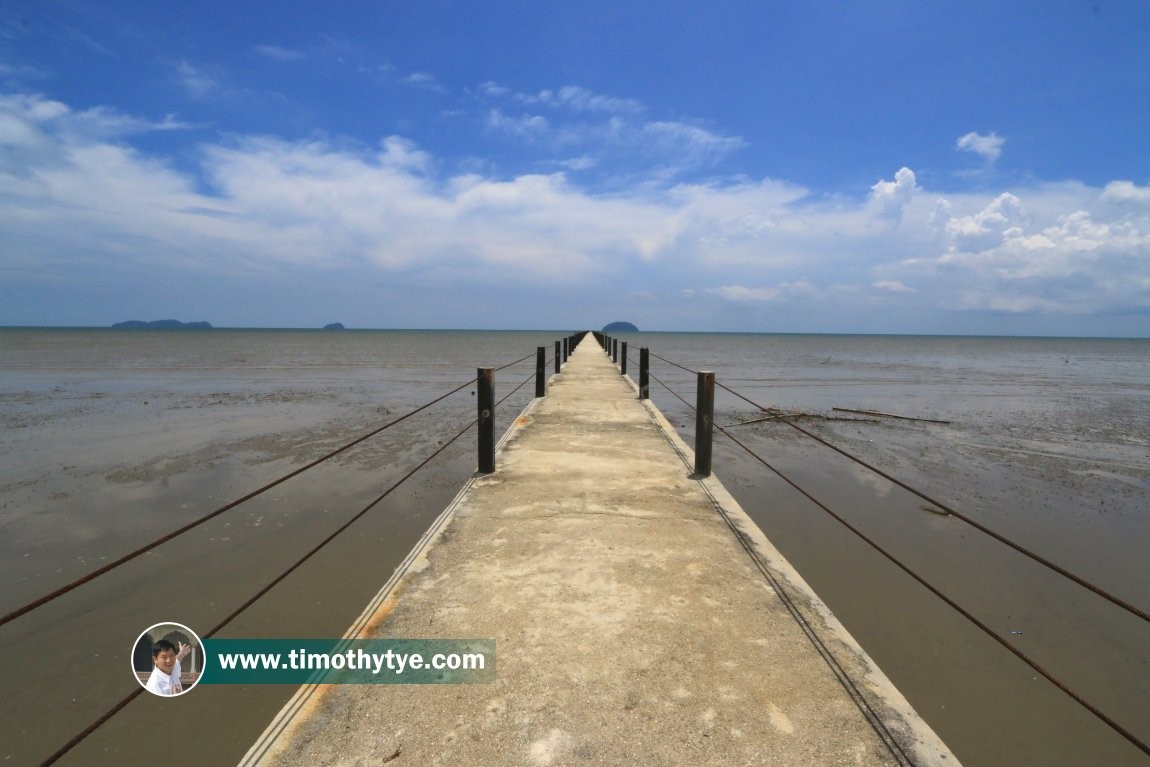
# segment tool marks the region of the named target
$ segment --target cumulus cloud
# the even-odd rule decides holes
[[[989,249],[1002,244],[1007,237],[1022,231],[1022,227],[1025,223],[1025,213],[1021,200],[1011,193],[1003,193],[981,210],[971,215],[959,217],[949,217],[944,224],[945,231],[955,250],[976,252]]]
[[[1150,206],[1150,187],[1140,187],[1130,181],[1121,180],[1111,182],[1103,189],[1102,200],[1107,202],[1122,203],[1130,203],[1140,206]]]
[[[213,274],[229,281],[281,272],[284,265],[311,271],[353,270],[359,279],[445,290],[445,280],[484,281],[493,291],[553,285],[600,285],[607,276],[670,301],[689,294],[701,313],[721,306],[748,316],[786,306],[868,312],[878,306],[961,311],[1096,313],[1123,311],[1150,313],[1150,189],[1120,180],[1099,188],[1080,183],[1022,186],[1009,191],[938,194],[922,187],[909,167],[850,196],[817,197],[798,184],[773,179],[713,178],[704,182],[643,183],[597,195],[563,172],[497,177],[477,172],[447,172],[441,159],[404,137],[391,136],[368,148],[331,141],[239,136],[201,146],[197,155],[179,165],[131,148],[134,131],[173,129],[176,118],[149,119],[100,109],[77,111],[49,98],[0,95],[0,165],[4,202],[0,207],[0,265],[11,273],[42,273],[93,264],[114,264],[128,274],[152,274],[158,266],[184,274]],[[675,146],[731,151],[707,135],[665,123],[649,132]],[[588,167],[599,155],[568,153],[570,170]],[[532,130],[534,115],[511,117],[505,129]],[[619,130],[637,130],[623,117]]]
[[[1132,211],[1106,201],[1138,199],[1138,188],[1120,183],[1101,190],[1081,186],[1027,191],[1028,203],[1014,193],[1004,193],[967,214],[955,213],[980,202],[975,195],[940,202],[935,209],[935,224],[943,251],[938,257],[909,259],[904,265],[910,280],[917,279],[931,284],[949,308],[1014,313],[1052,312],[1072,314],[1150,311],[1150,208]]]
[[[970,132],[960,137],[956,143],[956,150],[971,152],[980,156],[989,164],[993,164],[1000,158],[1005,140],[992,131],[989,135],[983,135],[976,132]]]
[[[871,200],[880,208],[884,215],[893,218],[900,218],[906,206],[919,190],[914,172],[906,167],[902,167],[896,172],[894,181],[887,181],[881,180],[871,187]]]

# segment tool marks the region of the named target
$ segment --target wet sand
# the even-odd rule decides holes
[[[332,386],[248,391],[82,393],[62,387],[60,392],[8,394],[3,413],[3,452],[9,458],[0,477],[0,564],[4,585],[0,606],[5,612],[47,592],[326,453],[448,390],[442,386],[400,387],[385,403]],[[160,621],[176,621],[204,633],[474,418],[474,396],[469,389],[40,609],[0,628],[0,647],[8,661],[0,666],[0,688],[18,692],[0,697],[1,760],[14,764],[38,763],[135,688],[129,670],[130,646],[141,630]],[[475,467],[473,430],[224,630],[218,636],[339,637]],[[172,728],[189,744],[164,758],[169,765],[234,764],[294,690],[280,687],[202,686],[171,702],[142,695],[60,763],[98,766],[142,763],[170,743]],[[499,410],[505,427],[534,393],[527,385]],[[506,371],[503,381],[521,381],[531,369]]]
[[[450,373],[377,383],[325,372],[245,378],[208,369],[140,377],[49,371],[0,390],[0,608],[9,609],[280,475],[450,388]],[[1052,386],[1042,398],[999,381],[905,397],[920,381],[877,385],[836,379],[821,350],[811,353],[811,377],[783,385],[743,380],[736,387],[762,403],[829,414],[834,405],[953,420],[949,426],[906,422],[812,424],[812,429],[1142,607],[1150,605],[1150,571],[1143,565],[1150,534],[1150,392],[1103,382]],[[0,647],[8,661],[0,665],[0,689],[20,691],[0,698],[1,758],[20,765],[41,759],[133,689],[128,663],[131,642],[150,624],[172,620],[204,632],[473,417],[473,399],[465,393],[29,616],[0,628]],[[1145,757],[889,565],[721,437],[715,445],[715,473],[965,764],[1145,764]],[[933,582],[1018,642],[1040,662],[1145,739],[1150,737],[1150,633],[1145,625],[947,517],[921,510],[924,503],[777,423],[735,427],[754,447],[835,508],[841,508]],[[223,636],[338,637],[474,468],[471,439],[467,437],[224,631]],[[203,686],[175,701],[135,700],[62,764],[116,765],[147,760],[175,729],[188,745],[166,759],[171,765],[234,763],[294,690]],[[655,401],[690,442],[693,424],[682,405],[652,384]],[[757,416],[745,403],[720,398],[718,423],[729,424]],[[509,419],[531,396],[529,385],[503,408]],[[694,382],[660,369],[667,381],[689,396]],[[530,363],[501,379],[517,382],[530,373]],[[809,386],[816,374],[833,383]]]
[[[953,421],[947,425],[878,418],[874,422],[806,421],[804,427],[1143,609],[1150,605],[1150,570],[1143,565],[1150,536],[1150,454],[1138,425],[1150,423],[1150,401],[1117,397],[1118,403],[1092,402],[1053,414],[1032,400],[1011,412],[953,400],[946,409],[923,408],[921,401],[855,401],[837,393],[809,410],[829,417],[866,418],[830,410],[830,398],[851,406]],[[734,495],[965,764],[1143,765],[1146,756],[983,634],[730,441],[716,435],[715,470]],[[957,519],[932,512],[930,504],[778,422],[731,427],[732,432],[820,500],[830,506],[1085,697],[1144,740],[1150,737],[1150,625],[1001,545]],[[693,440],[693,414],[664,391],[653,394],[683,432]],[[727,425],[762,417],[743,403],[728,397],[716,414],[716,423]],[[668,381],[681,393],[689,390],[687,377]]]

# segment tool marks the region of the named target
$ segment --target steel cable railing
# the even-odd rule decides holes
[[[202,636],[205,640],[213,636],[301,566],[429,463],[459,439],[477,423],[479,419],[474,419],[378,496],[255,593]],[[138,687],[122,699],[41,763],[41,767],[46,767],[56,762],[102,726],[144,691],[144,687]],[[536,377],[533,373],[496,403],[500,405]],[[509,363],[505,368],[518,363]]]
[[[473,378],[448,392],[388,423],[363,435],[352,441],[172,531],[123,555],[87,574],[0,617],[1,626],[58,598],[91,581],[226,512],[329,460],[438,403],[474,383],[477,379]],[[529,359],[532,355],[527,355],[495,370],[502,370]]]
[[[1150,756],[1150,746],[1102,711],[999,634],[898,559],[864,533],[784,474],[723,427],[715,425],[716,429],[798,492],[853,533],[892,563],[1055,686],[1137,748]],[[938,505],[984,532],[1088,589],[1140,617],[1145,617],[1144,612],[1133,606],[1055,565],[974,522],[969,521],[943,504]],[[909,486],[891,477],[784,418],[779,418],[803,433],[932,503],[939,503]],[[772,409],[765,408],[726,386],[716,382],[723,389],[765,412],[776,412]],[[696,409],[661,380],[650,375],[690,409]],[[692,373],[691,369],[652,353],[651,355],[673,366]]]
[[[945,503],[887,473],[863,459],[798,425],[776,409],[765,407],[716,380],[715,385],[760,410],[775,415],[776,419],[821,444],[829,448],[907,491],[947,512],[956,518],[1018,552],[1145,621],[1150,621],[1150,612],[1136,606],[1001,534]],[[683,366],[651,353],[660,360],[689,372],[695,372]]]
[[[1014,645],[894,556],[864,533],[796,483],[734,436],[724,427],[716,426],[715,428],[793,488],[845,527],[925,588],[1030,667],[1146,754],[1150,756],[1150,747],[1047,670],[1020,650]]]

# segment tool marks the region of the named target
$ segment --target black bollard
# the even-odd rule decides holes
[[[494,368],[479,368],[477,374],[478,381],[477,392],[478,438],[478,472],[483,473],[493,473],[495,469],[494,414]]]
[[[536,372],[536,378],[535,397],[544,397],[546,384],[545,373],[546,362],[545,358],[546,350],[543,346],[537,347]]]
[[[646,347],[641,347],[640,352],[639,394],[639,399],[644,400],[649,398],[649,349]]]
[[[710,476],[712,465],[712,439],[714,396],[714,373],[710,371],[699,371],[697,383],[697,402],[695,448],[695,476],[704,477]]]

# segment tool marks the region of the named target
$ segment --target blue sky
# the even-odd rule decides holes
[[[124,319],[205,319],[218,326],[312,327],[335,321],[354,327],[581,328],[627,318],[645,329],[807,332],[891,332],[1150,336],[1150,2],[1120,2],[598,2],[222,2],[6,0],[0,6],[0,325],[104,325]]]

